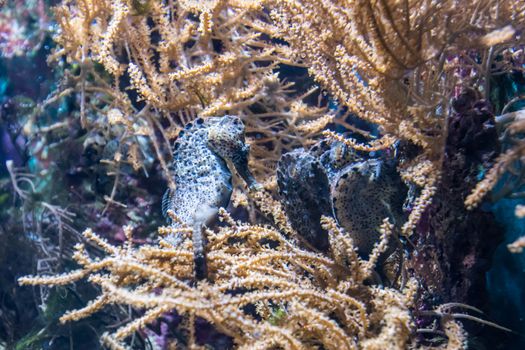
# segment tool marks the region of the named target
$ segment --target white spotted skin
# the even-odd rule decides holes
[[[196,121],[191,125],[177,141],[172,164],[176,190],[171,193],[171,199],[166,209],[171,209],[183,223],[190,226],[194,224],[194,217],[199,208],[205,206],[218,208],[227,206],[232,192],[231,173],[227,166],[225,161],[208,147],[208,134],[210,126],[214,124],[216,118],[211,118],[198,125]]]
[[[247,167],[248,148],[245,144],[244,126],[241,120],[233,115],[223,117],[199,118],[186,126],[175,143],[173,156],[172,169],[176,186],[176,190],[168,190],[163,201],[163,214],[168,210],[172,210],[182,223],[193,228],[193,241],[195,265],[195,276],[197,280],[205,279],[207,275],[205,252],[204,226],[210,226],[216,219],[219,208],[227,206],[230,200],[232,189],[232,174],[226,163],[231,163],[245,179],[253,179]],[[172,240],[175,244],[179,239],[172,236]],[[177,222],[172,222],[171,226],[177,226]]]
[[[394,224],[401,221],[402,214],[402,206],[406,193],[405,188],[394,168],[389,168],[383,161],[376,159],[369,160],[352,163],[341,170],[332,186],[331,192],[333,212],[338,224],[342,227],[351,235],[360,254],[368,257],[375,243],[379,241],[380,235],[379,228],[386,217]]]

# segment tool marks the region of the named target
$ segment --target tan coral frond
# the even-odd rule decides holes
[[[62,317],[62,321],[72,321],[86,317],[108,304],[128,305],[145,310],[143,315],[125,324],[112,335],[106,334],[100,340],[111,349],[126,349],[123,340],[171,310],[176,310],[181,316],[191,320],[194,315],[212,322],[221,331],[233,337],[239,348],[272,344],[292,349],[308,349],[312,342],[319,343],[330,349],[358,349],[355,339],[367,339],[371,322],[391,312],[392,316],[409,312],[402,304],[409,297],[392,289],[384,292],[381,307],[374,311],[377,316],[371,317],[367,306],[377,292],[362,284],[366,264],[359,259],[350,241],[340,247],[345,257],[340,264],[328,257],[302,249],[294,240],[271,227],[253,226],[234,221],[222,210],[222,216],[227,224],[210,241],[208,257],[209,270],[212,274],[210,281],[191,284],[193,255],[192,245],[184,244],[176,249],[169,246],[136,246],[114,247],[103,241],[90,230],[85,230],[86,238],[103,246],[108,255],[102,259],[90,259],[83,247],[77,249],[84,267],[80,274],[76,272],[67,277],[50,278],[28,277],[20,280],[26,284],[62,284],[84,277],[101,288],[102,295],[82,309],[69,312]],[[257,320],[243,309],[249,305],[277,303],[285,309],[286,326],[275,326],[267,320]],[[332,219],[324,218],[324,224],[339,240],[344,238]],[[410,319],[396,318],[399,329],[410,328]],[[356,277],[347,288],[340,288],[341,282]],[[410,336],[403,333],[398,344],[406,344]],[[132,240],[130,228],[126,228],[128,240]],[[395,312],[385,307],[395,303]],[[355,262],[349,265],[343,262],[351,259]],[[385,223],[385,237],[390,226]],[[236,290],[246,290],[242,293],[231,294]],[[275,242],[271,248],[265,242]],[[374,329],[383,326],[374,323]],[[308,327],[302,326],[305,321],[309,323]],[[184,242],[191,243],[189,237]]]

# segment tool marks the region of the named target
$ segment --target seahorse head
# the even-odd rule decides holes
[[[244,137],[245,127],[242,121],[238,116],[227,115],[222,117],[210,118],[210,127],[208,133],[208,145],[217,155],[226,160],[231,160],[234,158],[239,156],[239,153],[242,153],[245,146],[245,135]]]
[[[245,143],[245,127],[242,121],[238,116],[227,115],[226,116],[213,118],[209,119],[210,125],[208,133],[208,145],[213,152],[234,166],[239,174],[247,183],[250,188],[257,186],[256,182],[248,168],[249,145]]]

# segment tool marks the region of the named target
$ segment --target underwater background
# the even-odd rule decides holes
[[[506,0],[431,1],[313,0],[0,0],[0,349],[525,349],[525,221],[524,179],[525,2]]]

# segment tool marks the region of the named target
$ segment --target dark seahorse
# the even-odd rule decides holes
[[[322,216],[333,216],[332,211],[331,185],[341,168],[355,158],[354,153],[341,143],[330,143],[326,141],[321,141],[308,150],[298,149],[283,155],[278,165],[277,172],[277,183],[284,208],[291,223],[295,230],[302,236],[315,248],[322,251],[327,251],[329,247],[328,234],[322,229],[320,220]]]
[[[402,222],[402,210],[403,202],[406,197],[406,188],[396,171],[392,161],[379,159],[363,159],[342,143],[321,141],[309,150],[295,150],[282,156],[277,168],[277,182],[286,213],[292,225],[308,242],[321,251],[327,251],[329,247],[327,232],[322,229],[320,223],[321,216],[332,216],[352,237],[359,252],[363,257],[367,257],[380,236],[379,228],[384,218],[389,218],[393,224]]]

